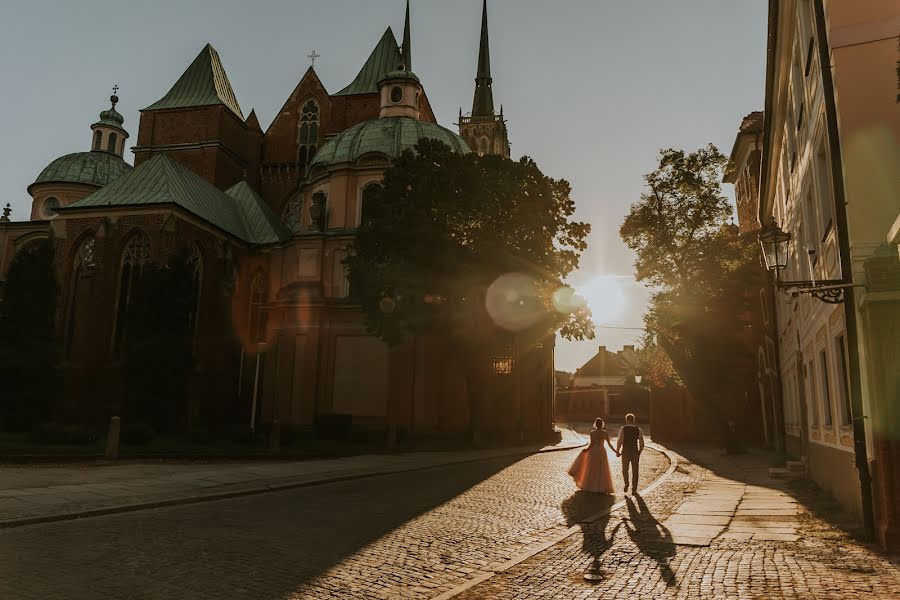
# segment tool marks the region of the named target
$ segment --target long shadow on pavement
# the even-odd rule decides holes
[[[577,524],[582,528],[583,540],[582,550],[591,556],[591,565],[583,572],[586,579],[594,578],[598,580],[603,577],[602,565],[603,557],[614,541],[617,532],[621,524],[616,525],[607,536],[606,529],[611,517],[609,510],[615,502],[615,497],[611,495],[593,493],[579,490],[562,503],[561,508],[565,516],[567,525],[572,526]],[[588,522],[582,521],[586,518],[602,512],[596,520]]]
[[[374,580],[383,565],[393,565],[393,573],[417,572],[415,552],[420,548],[439,548],[451,562],[455,553],[466,552],[466,559],[491,561],[490,547],[502,543],[501,534],[520,535],[512,529],[491,530],[492,512],[501,510],[472,497],[459,497],[482,482],[500,474],[497,486],[513,499],[527,487],[537,490],[547,483],[538,477],[526,482],[503,471],[521,460],[518,456],[490,460],[411,473],[384,476],[237,499],[25,527],[0,532],[0,597],[20,597],[26,592],[37,597],[65,597],[70,600],[99,598],[187,598],[206,597],[275,600],[300,597],[319,598],[384,597]],[[355,566],[337,582],[331,580],[312,590],[305,589],[344,558],[361,553],[366,555],[362,565]],[[527,531],[531,526],[533,507],[513,501],[521,515],[515,526]],[[488,517],[482,524],[474,517],[481,513]],[[416,518],[430,512],[429,518],[419,523]],[[394,580],[391,585],[406,587],[406,582]],[[453,511],[445,508],[453,500]]]
[[[629,516],[628,521],[624,521],[627,534],[643,555],[651,558],[656,561],[667,587],[675,586],[676,582],[676,576],[669,563],[676,552],[676,548],[669,530],[658,521],[650,511],[643,499],[638,494],[626,499]]]

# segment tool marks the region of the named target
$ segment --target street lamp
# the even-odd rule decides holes
[[[830,280],[820,280],[780,281],[780,272],[787,268],[788,247],[792,238],[791,234],[782,230],[775,221],[773,217],[759,232],[759,241],[767,270],[774,272],[775,287],[784,291],[794,297],[803,294],[809,294],[826,303],[835,304],[844,302],[844,289],[854,287],[863,287],[862,284],[852,284],[848,279]],[[815,254],[815,250],[808,250],[811,255]]]
[[[509,346],[505,346],[501,351],[495,354],[492,358],[492,363],[494,371],[496,375],[505,376],[511,375],[513,368],[513,363],[512,348]]]
[[[782,231],[773,218],[760,230],[759,237],[759,241],[763,254],[767,270],[772,271],[779,271],[785,269],[787,265],[787,259],[788,245],[792,237],[792,234]]]

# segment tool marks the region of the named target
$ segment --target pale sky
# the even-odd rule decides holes
[[[546,174],[571,181],[578,218],[593,224],[590,245],[570,283],[609,293],[612,300],[594,306],[598,326],[641,327],[647,292],[631,279],[633,257],[618,237],[618,229],[631,203],[640,197],[643,175],[654,168],[659,147],[678,147],[693,150],[711,141],[728,154],[743,115],[763,107],[767,4],[761,0],[488,0],[495,103],[504,105],[514,157],[532,155]],[[28,219],[31,201],[25,190],[48,162],[66,153],[90,150],[90,125],[107,106],[111,85],[120,85],[118,108],[135,144],[140,109],[162,97],[208,41],[218,50],[245,116],[254,107],[265,130],[309,65],[308,53],[317,50],[316,72],[332,94],[350,83],[387,26],[401,39],[405,0],[114,0],[4,0],[0,22],[0,104],[6,143],[0,145],[0,203],[12,205],[14,220]],[[422,81],[440,123],[453,130],[459,108],[471,110],[482,0],[411,0],[413,68]],[[614,350],[634,341],[640,331],[597,329],[597,340],[580,343],[559,342],[556,368],[574,370],[604,345]]]

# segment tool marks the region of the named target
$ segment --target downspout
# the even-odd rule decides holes
[[[814,0],[815,24],[823,86],[829,147],[832,161],[832,182],[834,191],[835,217],[842,279],[849,284],[853,281],[842,159],[831,65],[830,49],[828,42],[823,0]],[[870,540],[874,538],[874,514],[870,472],[868,463],[865,424],[862,401],[855,294],[854,287],[849,286],[844,289],[844,309],[850,373],[850,387],[855,459],[859,479],[863,521],[866,537]]]

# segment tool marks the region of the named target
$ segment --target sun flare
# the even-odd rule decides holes
[[[576,287],[576,293],[584,298],[592,312],[593,321],[597,324],[608,324],[620,318],[626,306],[626,298],[624,287],[626,280],[617,276],[595,276],[583,284]]]

